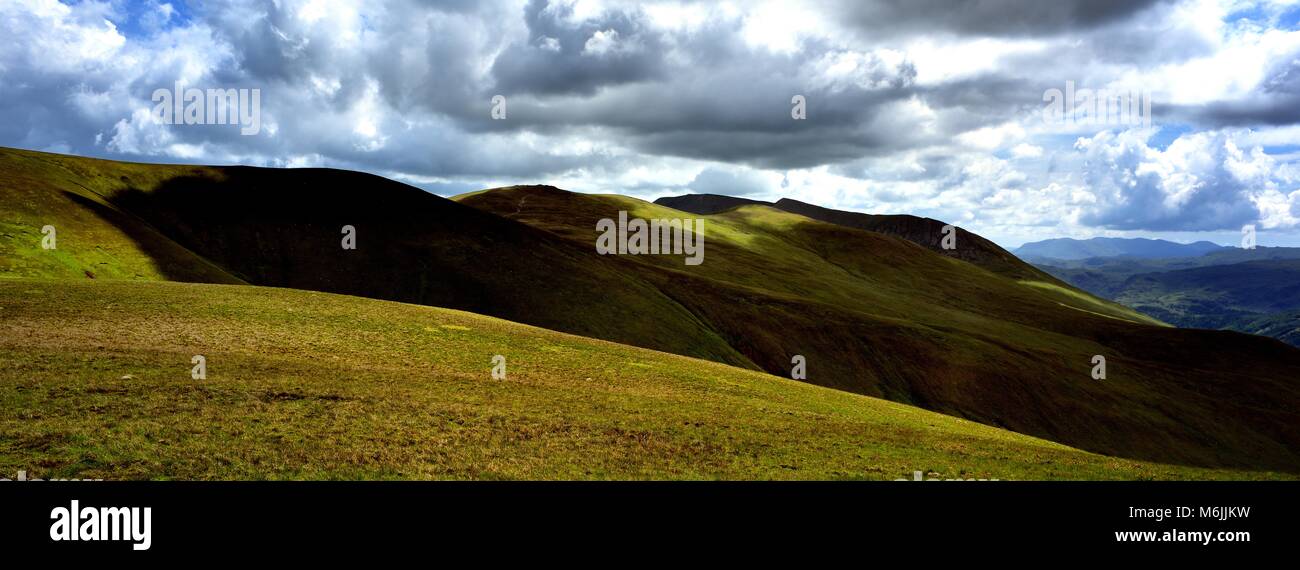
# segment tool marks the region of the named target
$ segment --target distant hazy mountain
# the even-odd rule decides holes
[[[1035,265],[1056,277],[1077,287],[1106,298],[1115,298],[1121,288],[1130,277],[1137,275],[1261,261],[1276,261],[1300,259],[1300,248],[1282,247],[1259,247],[1251,250],[1227,247],[1194,257],[1155,258],[1119,257],[1100,257],[1075,260],[1033,258]]]
[[[1142,258],[1164,258],[1197,256],[1227,248],[1207,241],[1201,241],[1189,244],[1184,244],[1158,239],[1132,238],[1093,238],[1085,240],[1078,240],[1070,238],[1058,238],[1028,243],[1015,250],[1016,255],[1026,259],[1039,259],[1076,260],[1091,258],[1128,256]]]

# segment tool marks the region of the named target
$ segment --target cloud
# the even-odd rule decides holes
[[[590,95],[602,87],[655,79],[664,73],[664,46],[660,33],[647,28],[644,15],[636,12],[610,11],[592,19],[576,19],[573,5],[548,3],[544,0],[532,0],[524,10],[524,20],[528,29],[528,37],[513,43],[494,60],[492,70],[497,90],[508,95],[522,93],[549,95],[560,94]]]
[[[1296,220],[1278,216],[1268,219],[1263,215],[1264,206],[1280,196],[1279,181],[1274,176],[1275,162],[1258,147],[1245,149],[1238,146],[1233,133],[1208,131],[1180,137],[1162,151],[1146,144],[1151,133],[1134,130],[1117,134],[1103,133],[1089,139],[1081,139],[1076,146],[1087,158],[1087,183],[1099,200],[1098,207],[1083,217],[1085,223],[1105,228],[1125,230],[1140,229],[1163,231],[1207,231],[1237,229],[1244,225],[1264,220],[1265,226],[1293,226]],[[1274,206],[1271,210],[1288,210]]]
[[[839,2],[564,0],[429,1],[213,0],[209,2],[11,0],[0,5],[1,144],[134,160],[328,166],[377,172],[442,192],[509,183],[548,182],[582,190],[654,195],[691,190],[762,196],[789,195],[831,206],[949,218],[1002,236],[1044,231],[1212,231],[1252,222],[1275,228],[1294,228],[1300,179],[1300,31],[1279,25],[1285,4],[1201,1],[1084,2],[889,0]],[[1178,124],[1156,136],[1114,125],[1047,125],[1041,120],[1042,94],[1071,80],[1083,89],[1144,88],[1153,91],[1156,124]],[[201,88],[261,89],[263,129],[254,137],[223,125],[162,125],[149,120],[150,93],[178,82]],[[808,118],[795,121],[790,115],[792,95],[805,96]],[[507,119],[492,119],[492,96],[506,95]]]
[[[1161,4],[1161,0],[1059,0],[1051,2],[1040,2],[1033,0],[889,0],[868,1],[843,0],[836,5],[841,16],[867,32],[881,34],[899,34],[940,31],[956,34],[984,36],[1026,36],[1043,35],[1097,27],[1130,18],[1154,5]]]
[[[1273,63],[1258,88],[1241,98],[1212,102],[1195,106],[1171,106],[1170,112],[1184,118],[1215,126],[1287,125],[1300,123],[1300,50],[1281,57]]]
[[[1021,143],[1011,149],[1012,155],[1016,158],[1023,159],[1038,158],[1042,156],[1043,152],[1043,148],[1027,143]]]

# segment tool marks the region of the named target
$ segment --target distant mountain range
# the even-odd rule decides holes
[[[1164,258],[1197,256],[1226,248],[1208,241],[1185,244],[1158,239],[1132,238],[1109,238],[1099,237],[1083,240],[1068,238],[1059,238],[1027,243],[1016,249],[1014,253],[1023,259],[1034,261],[1043,259],[1064,260],[1080,260],[1084,259],[1129,256],[1143,258]]]
[[[1016,252],[1033,251],[1072,255],[1085,251],[1124,252],[1083,258],[1026,257],[1043,270],[1083,290],[1120,303],[1151,316],[1181,327],[1225,329],[1270,336],[1300,347],[1300,248],[1260,247],[1251,250],[1219,246],[1206,242],[1178,244],[1161,240],[1098,238],[1094,240],[1049,240],[1025,245]],[[1198,253],[1176,256],[1169,255],[1179,250]]]
[[[834,210],[788,200],[767,204],[716,198],[675,198],[655,204],[625,196],[580,194],[542,185],[496,188],[445,199],[398,182],[347,170],[138,165],[0,148],[0,277],[23,281],[8,292],[62,290],[89,314],[114,316],[124,339],[95,336],[90,342],[113,346],[147,336],[187,344],[136,347],[151,354],[208,343],[209,333],[185,319],[214,323],[210,336],[256,336],[259,358],[280,355],[255,318],[295,327],[330,326],[334,334],[303,339],[330,356],[319,365],[330,371],[361,351],[385,347],[376,368],[357,369],[357,380],[428,369],[418,382],[384,376],[389,390],[418,390],[424,384],[459,383],[439,393],[474,413],[448,430],[547,448],[569,445],[570,424],[601,424],[604,437],[629,442],[627,453],[707,453],[717,462],[749,461],[767,451],[729,437],[683,445],[667,437],[704,426],[664,420],[686,405],[712,409],[709,421],[737,434],[784,433],[788,424],[761,419],[798,413],[800,422],[818,422],[847,403],[812,393],[827,388],[888,400],[1104,454],[1166,463],[1300,472],[1300,351],[1275,340],[1227,331],[1180,329],[1065,284],[979,236],[959,229],[956,250],[939,247],[944,222],[913,216],[879,216]],[[530,340],[527,360],[512,355],[524,346],[491,321],[470,319],[452,329],[416,312],[389,320],[392,304],[366,304],[366,315],[311,305],[310,296],[290,295],[279,305],[250,304],[236,315],[225,302],[194,302],[185,295],[257,297],[256,287],[139,288],[143,298],[129,299],[131,281],[187,281],[320,291],[467,311],[576,335],[769,373],[770,384],[734,384],[772,394],[738,416],[727,383],[739,382],[701,362],[681,365],[713,380],[656,384],[669,359],[613,355],[596,344]],[[75,379],[107,360],[82,361],[97,344],[41,344],[40,331],[61,303],[5,302],[0,345],[44,353],[20,367],[0,368],[0,389],[25,382],[34,370],[50,378]],[[625,216],[644,219],[705,219],[705,263],[685,266],[681,255],[601,255],[594,246],[600,222]],[[576,391],[541,408],[533,407],[502,431],[478,378],[489,370],[489,355],[510,353],[510,369],[538,372],[512,387],[512,406],[529,406],[524,395],[561,381]],[[843,452],[869,458],[926,434],[926,428],[900,424],[896,432],[864,438]],[[968,453],[968,441],[947,438],[932,455],[916,455],[919,468]],[[334,408],[329,400],[303,402],[347,422],[369,398],[360,394]],[[409,338],[457,338],[461,348],[444,354],[405,342]],[[306,366],[291,379],[300,390],[325,388]],[[806,361],[808,387],[787,382],[794,360]],[[41,229],[58,227],[58,250],[42,250]],[[356,230],[357,249],[340,249],[341,227]],[[216,400],[231,394],[220,386],[185,393]],[[773,402],[815,400],[821,403],[791,412]],[[475,365],[439,373],[427,363],[462,362]],[[1091,377],[1097,355],[1106,358],[1106,378]],[[392,331],[352,327],[356,321],[392,324]],[[78,293],[55,284],[76,281]]]

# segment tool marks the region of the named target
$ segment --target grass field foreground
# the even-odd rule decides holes
[[[941,479],[1189,479],[1290,477],[1272,473],[1187,468],[1111,458],[893,402],[828,389],[716,363],[564,334],[458,311],[305,291],[232,285],[0,279],[0,430],[0,474],[52,478],[162,479],[897,479],[919,471]],[[492,356],[507,357],[507,379],[491,378]],[[191,379],[193,355],[206,357],[207,379]]]

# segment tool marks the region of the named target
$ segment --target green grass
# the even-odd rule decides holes
[[[122,233],[102,238],[134,251],[119,264],[123,279],[232,282],[329,292],[458,309],[574,334],[787,376],[792,354],[807,356],[810,383],[911,405],[1112,456],[1164,463],[1300,473],[1300,352],[1272,341],[1238,334],[1180,330],[1132,322],[1130,312],[1069,290],[1027,286],[981,265],[938,253],[907,238],[812,220],[762,206],[738,208],[708,218],[705,264],[686,267],[679,256],[600,256],[593,247],[595,221],[629,208],[636,215],[679,217],[684,214],[630,198],[574,194],[547,187],[518,187],[482,192],[453,202],[375,175],[323,169],[201,168],[136,165],[3,149],[0,170],[28,177],[30,192],[49,194],[33,207],[25,199],[0,199],[0,219],[62,219],[73,244],[56,252],[84,265],[98,241],[76,243],[92,227]],[[92,281],[74,269],[43,273],[39,264],[57,265],[52,253],[32,250],[22,254],[32,261],[10,275]],[[357,251],[339,249],[340,226],[356,225],[360,237]],[[1091,358],[1106,355],[1109,375],[1102,383],[1091,378]],[[578,353],[570,366],[595,366],[600,358]],[[1015,260],[975,259],[1015,273]],[[12,356],[17,365],[39,365],[39,354]],[[89,341],[78,349],[87,357],[107,349]],[[428,324],[436,333],[455,334],[458,329]],[[136,276],[147,263],[156,274]]]
[[[243,286],[14,279],[0,284],[0,472],[50,478],[157,479],[896,479],[920,470],[936,478],[1055,479],[1147,479],[1276,478],[1279,474],[1186,468],[1111,458],[907,406],[704,361],[578,337],[458,311],[311,292]],[[509,359],[506,380],[490,378],[491,358],[498,353]],[[208,379],[190,379],[190,357],[207,356]]]

